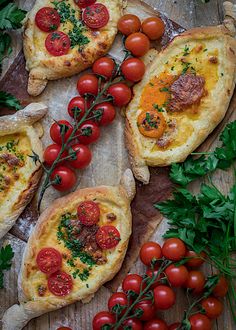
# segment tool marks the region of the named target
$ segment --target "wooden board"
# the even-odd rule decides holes
[[[101,288],[91,303],[83,306],[79,303],[67,307],[59,311],[44,315],[36,320],[32,320],[25,329],[32,330],[54,330],[61,325],[69,326],[74,330],[87,330],[91,329],[91,321],[93,316],[96,312],[107,308],[106,303],[110,293],[107,288]],[[221,1],[216,1],[212,0],[210,4],[203,5],[197,2],[197,0],[192,1],[186,0],[170,1],[146,0],[149,4],[153,5],[186,28],[194,26],[216,24],[220,22],[221,14]],[[0,317],[5,309],[17,301],[17,276],[19,269],[22,251],[25,244],[22,240],[26,240],[30,227],[28,221],[32,220],[36,216],[30,216],[25,227],[27,214],[22,216],[18,224],[13,232],[14,236],[10,234],[7,237],[13,245],[16,257],[14,259],[14,266],[11,271],[6,274],[6,280],[5,285],[7,289],[1,290],[0,303]],[[84,173],[84,177],[80,183],[81,186],[101,184],[116,184],[117,179],[127,165],[127,155],[124,148],[122,152],[122,160],[118,164],[111,161],[112,158],[105,155],[102,159],[103,163],[109,162],[104,169],[103,174],[113,167],[112,173],[117,173],[113,178],[105,177],[96,167],[97,161],[101,158],[102,143],[94,148],[94,157],[93,164],[88,172]],[[133,210],[135,216],[143,216],[144,228],[152,224],[150,220],[154,216],[151,209],[149,214],[146,208],[142,209],[142,196],[146,196],[147,192],[143,186],[139,184],[138,193]],[[213,133],[200,149],[206,150],[213,148],[216,143],[218,133],[226,122],[236,118],[232,111],[236,105],[236,96],[234,96],[230,108],[224,121]],[[179,293],[178,296],[178,302],[170,312],[164,313],[164,317],[169,323],[180,320],[182,316],[184,303],[186,303],[184,294]],[[233,182],[233,177],[231,172],[222,172],[215,175],[215,183],[220,185],[223,191],[227,191]],[[216,323],[214,329],[233,329],[233,324],[231,320],[228,308],[225,308],[225,313]],[[121,138],[120,131],[122,128],[119,123],[119,128],[113,126],[104,135],[103,140],[108,141],[111,134]],[[153,239],[160,241],[161,235],[166,229],[166,223],[164,220],[153,236]],[[144,267],[138,262],[133,266],[132,271],[136,271],[140,273],[144,273]],[[150,204],[155,201],[155,196],[158,192],[153,191],[152,200],[148,200]],[[199,181],[193,184],[193,190],[198,190]],[[153,170],[153,177],[159,175],[158,170]],[[112,141],[106,145],[107,148],[112,147]],[[155,185],[155,181],[152,179],[151,184]],[[94,177],[93,182],[89,179]],[[21,61],[18,65],[22,65]]]

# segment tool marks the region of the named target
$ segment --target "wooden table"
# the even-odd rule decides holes
[[[74,330],[91,330],[91,321],[95,313],[107,308],[107,301],[110,294],[107,288],[102,287],[98,292],[95,299],[88,305],[83,305],[80,303],[74,304],[61,310],[50,313],[31,321],[25,329],[30,330],[55,330],[60,326],[69,326]],[[209,4],[204,4],[199,0],[146,0],[147,3],[155,7],[160,11],[164,13],[170,18],[186,28],[204,25],[216,25],[222,21],[223,15],[222,4],[224,0],[211,0]],[[0,318],[6,308],[17,302],[17,274],[20,265],[22,252],[25,243],[11,235],[6,237],[10,239],[15,251],[15,255],[13,268],[15,271],[7,272],[5,278],[5,287],[9,289],[0,290]],[[184,294],[178,293],[177,302],[174,308],[163,315],[168,324],[181,320],[183,313],[183,305],[186,303]],[[214,330],[231,330],[236,329],[232,322],[229,310],[229,306],[225,305],[225,309],[224,313],[214,325]],[[218,176],[216,181],[220,182],[223,189],[227,191],[232,182],[233,178],[231,171],[225,175]],[[164,221],[159,227],[153,238],[160,241],[161,233],[166,225]],[[144,268],[138,261],[132,269],[133,272],[137,271],[141,274],[144,273]],[[193,185],[193,190],[197,189],[199,182]],[[231,115],[231,120],[236,118],[234,114],[234,118]],[[235,3],[236,0],[230,0]]]

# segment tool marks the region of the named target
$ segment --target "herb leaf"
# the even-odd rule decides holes
[[[20,104],[19,100],[12,95],[12,94],[2,91],[0,91],[0,106],[10,108],[17,110],[19,110],[23,107]]]
[[[4,275],[3,271],[8,270],[11,268],[11,261],[14,255],[14,253],[10,244],[9,244],[4,247],[1,248],[0,253],[0,288],[3,288],[3,283]]]
[[[17,29],[21,27],[21,23],[24,18],[26,13],[25,11],[20,9],[14,3],[10,3],[7,5],[1,10],[0,11],[0,29],[2,30],[13,29]]]

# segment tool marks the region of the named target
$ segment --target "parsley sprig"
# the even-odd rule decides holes
[[[4,271],[9,270],[11,267],[11,262],[14,255],[14,253],[10,244],[9,244],[4,247],[1,248],[0,253],[0,288],[1,290],[4,286],[3,285],[4,275]]]

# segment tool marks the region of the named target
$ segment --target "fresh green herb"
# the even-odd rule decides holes
[[[184,48],[183,56],[186,56],[190,54],[190,49],[186,44]]]
[[[192,63],[186,62],[181,62],[181,63],[183,67],[181,74],[182,74],[182,75],[187,73],[187,71],[189,71],[190,68],[191,73],[195,74],[196,72],[195,68],[190,64]]]
[[[154,103],[153,106],[153,108],[159,112],[163,112],[166,111],[162,108],[166,105],[163,104],[163,107],[158,105],[159,104]]]
[[[20,104],[19,100],[12,95],[12,94],[2,91],[0,91],[0,106],[10,108],[17,110],[19,110],[23,107]]]
[[[20,9],[13,3],[8,3],[5,7],[0,10],[0,30],[4,30],[17,29],[21,27],[21,23],[25,16],[26,12]]]
[[[148,84],[153,87],[155,85],[151,82]]]
[[[13,256],[14,258],[14,253],[12,249],[11,245],[6,245],[6,246],[1,248],[0,253],[0,288],[3,288],[4,272],[5,270],[9,270],[11,267],[11,263]]]
[[[73,28],[68,34],[70,38],[71,42],[71,47],[73,48],[78,45],[81,47],[82,46],[89,43],[89,41],[88,37],[82,34],[85,30],[85,29],[81,22],[80,24],[76,24],[78,25],[73,27]]]
[[[173,65],[171,68],[171,71],[173,71],[175,67]]]
[[[164,87],[159,89],[161,93],[162,92],[169,92],[169,88],[168,87]]]
[[[209,49],[206,48],[202,51],[205,52]]]

